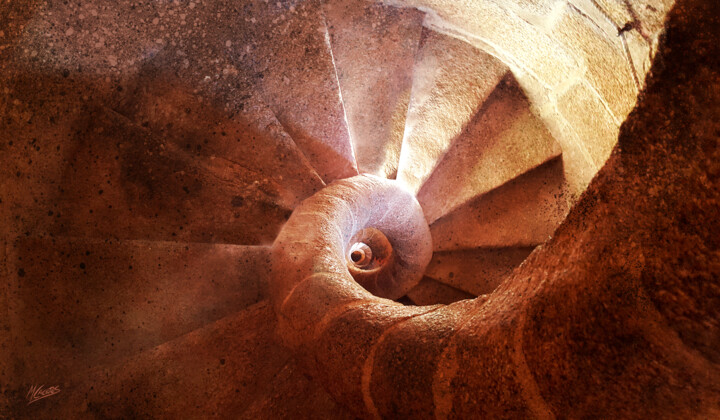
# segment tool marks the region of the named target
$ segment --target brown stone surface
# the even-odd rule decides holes
[[[407,296],[414,305],[422,305],[448,304],[465,299],[471,299],[477,296],[457,288],[449,286],[443,283],[426,276],[413,289],[408,292]]]
[[[143,2],[103,0],[92,4],[78,1],[45,3],[26,29],[17,54],[41,67],[59,73],[65,70],[98,75],[112,79],[137,73],[147,63],[162,55],[172,57],[171,67],[185,80],[192,79],[191,88],[221,96],[223,105],[234,111],[247,95],[257,95],[270,105],[280,121],[326,181],[356,174],[350,143],[323,21],[317,1],[302,2],[296,5],[251,1],[241,5],[228,1],[205,3],[197,2]]]
[[[11,356],[13,379],[11,385],[16,387],[51,381],[63,381],[97,366],[111,363],[163,343],[256,303],[267,295],[264,279],[269,268],[269,253],[266,247],[84,239],[39,239],[27,238],[6,245],[10,260],[8,264],[7,290],[10,301],[8,312],[12,339]]]
[[[220,180],[210,181],[219,172],[231,180],[260,181],[237,174],[246,170],[203,161],[202,154],[174,148],[162,125],[146,125],[112,110],[116,105],[129,115],[151,115],[157,108],[123,102],[119,90],[138,92],[130,82],[148,60],[188,56],[166,62],[184,87],[231,115],[258,101],[242,99],[246,82],[267,92],[279,87],[277,79],[298,69],[266,73],[260,56],[232,49],[238,40],[229,36],[255,23],[250,9],[230,12],[237,4],[96,2],[11,3],[1,11],[0,273],[12,280],[0,290],[0,303],[21,308],[23,301],[13,299],[15,289],[31,304],[20,313],[47,314],[40,323],[69,319],[60,342],[75,334],[83,341],[104,340],[72,329],[76,306],[103,319],[95,307],[85,308],[70,288],[44,288],[46,280],[79,281],[97,267],[99,280],[84,290],[145,303],[147,296],[180,296],[179,304],[154,306],[150,322],[163,322],[162,309],[171,308],[170,336],[160,326],[143,338],[157,347],[84,370],[84,367],[45,385],[60,385],[61,393],[28,405],[25,385],[4,356],[9,346],[28,348],[53,339],[53,330],[30,342],[0,336],[0,416],[10,418],[396,417],[403,415],[472,418],[720,418],[720,4],[703,0],[681,0],[672,15],[639,105],[622,127],[619,143],[595,126],[599,104],[588,105],[561,95],[563,113],[573,106],[588,113],[570,120],[599,147],[591,152],[614,153],[553,237],[488,296],[450,306],[410,307],[369,296],[370,301],[334,305],[340,296],[331,278],[345,262],[340,241],[369,220],[385,221],[411,247],[418,231],[399,228],[408,216],[390,195],[374,194],[369,186],[358,195],[368,197],[298,221],[319,223],[295,226],[296,239],[315,234],[315,241],[304,245],[307,259],[287,260],[269,286],[298,285],[294,276],[308,269],[327,269],[323,296],[300,286],[291,307],[315,304],[314,296],[334,309],[317,323],[323,306],[291,322],[307,325],[309,345],[295,348],[297,359],[275,337],[278,324],[289,324],[276,310],[292,295],[286,290],[235,314],[208,315],[228,296],[216,296],[203,306],[192,276],[179,284],[160,276],[154,258],[159,255],[144,250],[141,257],[150,272],[128,277],[115,262],[75,260],[94,256],[72,251],[93,240],[60,238],[58,235],[94,236],[115,230],[124,236],[172,234],[172,226],[127,224],[142,213],[121,211],[83,222],[88,204],[97,204],[79,190],[84,184],[68,174],[91,180],[89,186],[108,173],[120,173],[112,152],[130,139],[130,154],[150,172],[131,172],[126,178],[158,195],[130,195],[136,201],[167,210],[156,223],[172,223],[172,210],[184,210],[204,235],[204,222],[224,213],[222,197],[234,188]],[[507,50],[514,66],[524,71],[537,68],[536,79],[550,87],[591,88],[588,80],[566,84],[571,71],[564,50],[548,44],[550,35],[498,1],[465,3],[430,0],[423,3],[441,9],[437,16],[460,25],[473,40]],[[197,251],[165,243],[173,251],[160,252],[176,268],[188,262],[193,273],[235,275],[225,271],[229,265]],[[183,180],[196,178],[210,187],[187,208],[177,205]],[[283,31],[286,11],[292,13],[312,4],[266,3],[279,9],[260,28]],[[538,188],[540,201],[496,199],[497,210],[508,203],[545,203],[557,206],[561,181],[546,189]],[[259,234],[241,224],[217,228],[230,238]],[[227,317],[177,338],[199,319]],[[520,194],[531,184],[525,176],[505,186]],[[646,9],[647,21],[660,20],[666,5]],[[62,372],[65,359],[43,371],[51,381]],[[291,39],[300,45],[303,32],[292,32],[272,41]],[[147,290],[149,280],[163,279],[163,290]],[[107,190],[97,196],[124,197],[126,190]],[[195,169],[190,175],[174,171],[176,162]],[[285,113],[280,120],[288,126],[299,114]],[[558,159],[535,170],[557,171]],[[309,10],[307,24],[316,29],[319,21]],[[125,248],[117,260],[136,254]],[[196,245],[202,249],[226,248],[220,245]],[[225,276],[229,288],[242,286]],[[330,109],[329,127],[338,115]]]
[[[90,4],[51,2],[38,9],[29,9],[16,17],[10,8],[10,26],[27,25],[19,38],[8,35],[2,53],[2,128],[9,140],[3,142],[3,196],[14,198],[0,210],[0,215],[16,233],[73,232],[97,236],[192,241],[258,243],[271,241],[293,205],[324,185],[273,116],[257,97],[252,73],[235,64],[233,49],[226,47],[226,36],[234,21],[231,12],[203,30],[193,29],[195,23],[215,18],[227,6],[199,7],[169,3],[135,6],[127,2],[105,2]],[[100,116],[112,108],[128,117],[127,128],[103,126],[108,121]],[[219,212],[199,215],[187,207],[206,200],[216,201]],[[145,176],[137,168],[157,165],[173,172]],[[155,148],[174,144],[182,151],[163,156]],[[199,191],[198,182],[223,188]],[[234,133],[243,147],[227,144]],[[119,226],[107,226],[109,218],[120,221]],[[145,131],[154,141],[144,144]],[[188,226],[197,218],[195,229]],[[112,21],[114,31],[106,30]]]
[[[430,226],[435,251],[441,251],[485,247],[507,247],[526,246],[533,247],[546,241],[564,218],[568,210],[562,161],[555,159],[459,207],[444,217],[439,219]]]
[[[278,184],[229,159],[214,159],[197,155],[197,149],[189,149],[169,138],[159,138],[147,129],[132,122],[116,112],[101,108],[92,111],[75,125],[76,143],[60,181],[54,205],[50,210],[56,212],[49,230],[56,235],[80,235],[101,238],[135,239],[246,244],[269,244],[291,212],[278,204],[281,193]]]
[[[481,248],[435,252],[431,261],[426,270],[425,275],[437,281],[461,290],[476,296],[492,293],[498,285],[510,275],[512,271],[520,265],[534,249],[531,247],[518,247],[514,248]]]
[[[102,366],[61,382],[61,393],[28,406],[21,396],[16,402],[18,415],[29,418],[167,418],[224,418],[241,415],[268,392],[275,377],[292,358],[274,339],[274,314],[267,302],[261,302],[240,313],[226,317],[214,323],[115,364]]]
[[[628,3],[630,11],[639,26],[638,30],[642,32],[647,36],[658,37],[662,31],[666,16],[676,2],[675,0],[662,0],[658,1],[644,0],[634,0]]]
[[[357,419],[354,415],[336,403],[320,385],[307,377],[294,361],[290,361],[272,380],[270,387],[266,393],[266,397],[256,399],[253,403],[239,418],[245,419],[298,419]]]
[[[503,63],[486,53],[464,42],[425,28],[413,73],[413,88],[408,111],[397,178],[415,192],[419,191],[452,144],[455,139],[476,114],[502,77],[509,70]]]
[[[617,121],[622,121],[634,106],[639,87],[635,83],[634,69],[623,46],[623,41],[621,37],[608,37],[606,33],[596,26],[592,20],[580,13],[573,7],[567,6],[553,28],[553,32],[556,39],[584,63],[586,79],[604,102],[603,106],[608,107]]]
[[[399,304],[373,303],[372,304],[353,307],[333,318],[317,336],[312,353],[316,356],[318,372],[314,372],[316,380],[320,381],[333,396],[354,413],[363,413],[378,414],[367,407],[370,389],[369,382],[373,366],[374,349],[380,342],[387,329],[410,318],[438,309],[432,306],[403,306]]]
[[[350,133],[359,171],[386,177],[394,177],[397,168],[412,84],[412,73],[422,28],[424,13],[414,9],[401,9],[368,2],[359,2],[352,0],[331,0],[326,3],[325,12],[332,43],[332,50]]]
[[[137,78],[127,83],[127,93],[118,95],[114,110],[146,128],[156,136],[192,154],[197,161],[222,161],[248,171],[247,180],[239,179],[235,182],[246,184],[238,192],[243,201],[256,201],[252,195],[255,181],[261,184],[261,189],[272,191],[270,195],[277,204],[286,208],[294,208],[303,200],[323,187],[324,183],[267,106],[252,97],[245,98],[239,112],[230,112],[208,106],[207,100],[197,95],[163,67],[171,67],[166,61],[157,59],[144,68]]]
[[[311,0],[299,2],[272,2],[253,0],[244,4],[240,19],[244,21],[242,32],[245,36],[240,47],[245,49],[245,53],[240,53],[243,61],[255,74],[256,87],[260,90],[262,98],[272,107],[279,120],[326,182],[358,174],[342,102],[327,29],[320,0]]]
[[[508,73],[488,97],[472,119],[465,126],[462,133],[457,137],[418,193],[418,200],[421,204],[428,223],[432,223],[461,205],[506,183],[518,176],[560,155],[561,149],[541,120],[532,113],[529,102],[513,77]]]
[[[399,322],[388,329],[373,350],[373,362],[368,386],[371,403],[379,413],[390,414],[397,418],[432,418],[435,401],[427,396],[432,395],[435,384],[433,380],[440,354],[444,352],[448,340],[454,335],[456,327],[460,326],[466,309],[474,306],[476,302],[466,301],[442,307],[443,308]],[[416,341],[425,341],[428,345],[418,346]],[[388,392],[389,388],[395,392]]]
[[[530,381],[529,372],[519,372],[518,357],[522,357],[522,351],[514,336],[517,320],[502,311],[494,310],[486,303],[475,310],[463,314],[468,320],[458,328],[445,345],[442,353],[438,356],[437,369],[433,377],[435,381],[433,389],[435,416],[442,417],[468,418],[475,416],[490,418],[549,418],[547,410],[536,411],[527,393],[526,382]]]

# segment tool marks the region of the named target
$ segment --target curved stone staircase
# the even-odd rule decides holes
[[[593,413],[626,416],[652,412],[650,400],[667,413],[709,415],[718,395],[716,323],[689,351],[663,320],[664,312],[632,312],[637,299],[656,301],[632,292],[642,276],[636,262],[646,257],[635,247],[616,269],[634,276],[629,284],[598,281],[596,287],[557,278],[592,272],[592,254],[616,234],[580,204],[560,237],[587,246],[586,260],[573,247],[542,249],[608,158],[644,84],[671,1],[500,1],[277,1],[209,2],[69,1],[2,5],[7,29],[0,31],[3,153],[0,216],[4,241],[0,256],[7,278],[1,298],[9,310],[3,319],[0,418],[249,418],[462,417],[579,417]],[[668,380],[681,367],[694,378],[640,397],[619,385],[636,379],[639,387]],[[606,384],[604,373],[583,363],[611,363],[636,369],[599,393],[591,384]],[[589,323],[627,313],[623,333],[611,329],[598,339]],[[379,275],[355,263],[355,249],[383,258]],[[59,386],[60,393],[28,404],[27,390],[31,385]],[[631,361],[602,347],[619,336],[628,337],[624,345],[639,355]],[[580,200],[610,218],[601,191],[608,181]],[[383,226],[392,249],[383,255],[379,240],[361,229]],[[689,390],[698,390],[696,408],[685,405]],[[605,166],[611,179],[619,164],[616,157]],[[555,259],[579,263],[561,271]],[[668,358],[653,366],[649,353]],[[547,390],[570,385],[572,390],[555,394]],[[588,378],[586,382],[563,381],[563,376]],[[644,340],[631,337],[636,326]],[[580,320],[568,326],[557,319]]]

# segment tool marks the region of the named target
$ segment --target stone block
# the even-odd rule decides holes
[[[587,83],[582,82],[573,86],[557,99],[557,106],[560,112],[575,132],[596,166],[601,167],[609,157],[610,153],[617,142],[619,127],[599,96]]]
[[[564,9],[562,17],[557,21],[554,31],[555,38],[577,57],[585,66],[586,71],[583,76],[597,91],[606,105],[612,111],[615,121],[622,121],[635,105],[638,92],[638,87],[635,83],[632,64],[623,46],[621,39],[617,36],[609,35],[597,28],[590,19],[578,13],[577,9],[568,7]],[[594,113],[603,112],[599,110]]]

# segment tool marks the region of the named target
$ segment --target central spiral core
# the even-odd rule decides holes
[[[369,247],[365,244],[359,243],[361,244],[355,244],[350,256],[352,261],[356,266],[361,267],[365,266],[371,259],[371,251]]]
[[[391,271],[394,257],[393,249],[392,245],[386,236],[380,230],[371,227],[360,230],[351,238],[349,250],[347,257],[348,270],[355,280],[361,285],[367,289],[371,288],[373,283],[377,282],[392,275]]]
[[[303,202],[293,213],[274,244],[275,254],[274,262],[278,275],[277,281],[291,289],[317,273],[335,273],[342,282],[334,282],[334,287],[359,285],[376,297],[397,299],[403,296],[420,281],[432,255],[432,243],[430,233],[422,209],[413,194],[405,189],[396,181],[369,175],[362,175],[334,182]]]
[[[398,182],[370,175],[361,175],[334,182],[304,201],[293,212],[272,246],[272,275],[269,287],[270,297],[278,318],[277,328],[284,344],[292,350],[309,372],[327,380],[327,387],[340,400],[347,399],[346,391],[350,388],[351,399],[358,395],[357,389],[340,382],[346,380],[359,385],[358,373],[363,370],[354,368],[354,363],[361,363],[369,352],[353,345],[333,345],[340,336],[344,343],[354,342],[367,344],[374,340],[372,335],[382,331],[386,322],[394,322],[411,314],[420,314],[432,309],[420,306],[406,306],[393,300],[401,298],[419,283],[432,256],[432,238],[423,211],[414,195]],[[338,368],[338,361],[348,361],[350,368]]]

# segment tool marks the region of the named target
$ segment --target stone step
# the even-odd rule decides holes
[[[376,3],[341,0],[327,2],[325,8],[335,65],[357,163],[360,171],[386,177],[394,177],[396,173],[412,84],[412,71],[421,33],[424,14],[416,9],[401,9]]]
[[[545,242],[563,220],[569,209],[562,161],[560,157],[537,167],[501,186],[458,207],[450,213],[434,222],[430,227],[435,251],[444,251],[460,249],[477,248],[533,247]]]
[[[296,5],[256,0],[242,3],[224,0],[201,5],[195,2],[166,2],[138,8],[135,2],[124,0],[100,5],[89,5],[78,0],[70,1],[49,4],[27,26],[27,34],[18,47],[18,51],[28,51],[27,57],[21,57],[28,65],[50,73],[95,77],[110,83],[133,78],[158,56],[165,56],[164,65],[167,70],[175,73],[193,90],[216,98],[225,107],[235,110],[249,92],[257,93],[273,110],[309,160],[326,180],[353,175],[356,171],[320,5],[317,0],[302,2]]]
[[[268,107],[253,92],[237,91],[243,94],[238,104],[228,109],[222,109],[210,99],[196,94],[190,86],[166,69],[171,67],[167,59],[160,59],[157,55],[128,85],[125,90],[113,97],[113,109],[146,128],[157,137],[170,142],[202,159],[222,159],[238,164],[257,174],[259,180],[266,178],[281,186],[277,203],[283,207],[292,208],[324,186],[319,176]]]
[[[434,253],[433,258],[426,270],[426,276],[441,283],[466,292],[475,296],[491,293],[512,271],[524,261],[534,248],[530,247],[518,247],[514,248],[480,248],[450,251],[443,251]]]
[[[471,121],[508,69],[503,63],[486,53],[460,40],[424,28],[420,47],[414,68],[412,93],[408,110],[397,178],[406,184],[410,190],[417,193],[455,140]]]
[[[269,252],[267,247],[139,241],[120,241],[79,238],[71,239],[21,238],[8,246],[8,302],[14,371],[12,377],[20,384],[49,384],[86,371],[90,368],[114,362],[180,336],[245,308],[263,299],[267,293],[265,280],[269,267]]]
[[[230,195],[222,194],[222,206],[233,208],[215,224],[201,222],[193,235],[180,228],[190,216],[181,208],[177,217],[167,217],[172,226],[163,225],[161,220],[145,220],[144,226],[123,226],[103,232],[87,228],[88,234],[111,232],[115,237],[210,242],[264,243],[273,240],[276,229],[296,203],[324,185],[308,161],[256,93],[257,74],[239,59],[253,43],[235,42],[234,36],[250,30],[235,2],[221,1],[201,7],[195,3],[160,3],[138,8],[132,1],[108,2],[101,6],[72,0],[47,4],[26,23],[23,37],[15,38],[0,68],[0,86],[5,94],[0,101],[4,116],[0,129],[8,135],[2,145],[0,173],[11,182],[0,185],[0,197],[8,204],[0,207],[0,222],[14,231],[7,237],[28,233],[40,235],[54,228],[56,232],[68,232],[67,221],[57,222],[59,214],[66,218],[72,216],[59,211],[57,199],[67,202],[60,191],[72,183],[84,188],[90,187],[72,175],[66,163],[75,160],[92,136],[85,131],[94,117],[87,115],[104,106],[119,110],[155,134],[161,132],[194,148],[195,154],[230,159],[223,171],[241,185]],[[106,162],[88,158],[97,164],[117,169],[121,164],[112,161],[123,154],[111,152],[123,135],[104,130],[97,143],[107,142]],[[268,193],[263,202],[248,206],[256,180]],[[230,135],[236,130],[243,146],[232,147],[222,133]],[[181,117],[174,106],[189,106],[191,114]],[[88,217],[88,207],[72,215],[78,218]],[[256,226],[261,214],[272,226]],[[180,184],[175,201],[185,193]],[[240,224],[233,220],[240,216],[248,220]],[[112,218],[122,212],[105,212]],[[71,199],[83,198],[80,192]],[[87,167],[83,176],[89,178]]]
[[[264,176],[270,168],[264,174],[240,162],[218,156],[204,156],[195,149],[182,147],[173,140],[156,137],[147,129],[110,110],[101,108],[89,111],[85,119],[77,122],[73,134],[74,152],[69,156],[62,178],[58,183],[59,193],[50,211],[55,219],[49,231],[56,235],[83,236],[101,238],[136,239],[257,245],[271,243],[292,210],[277,203],[284,200],[282,181]]]
[[[512,74],[508,73],[483,104],[481,108],[454,141],[432,174],[419,191],[418,198],[429,224],[463,204],[500,186],[531,169],[561,155],[561,149],[540,119],[533,114],[528,100]]]
[[[237,31],[231,35],[241,49],[236,60],[243,66],[254,73],[252,82],[264,101],[270,105],[277,117],[325,182],[352,176],[358,173],[342,102],[327,29],[320,0],[311,0],[300,2],[270,2],[258,0],[243,2],[242,15],[237,17],[238,23]]]
[[[412,304],[419,305],[449,304],[464,299],[473,299],[475,295],[440,282],[426,276],[406,295],[411,300]]]
[[[53,381],[49,380],[45,384],[58,384],[62,390],[61,398],[48,397],[45,405],[38,403],[29,406],[22,400],[19,405],[19,412],[35,418],[153,418],[164,419],[217,417],[222,418],[238,417],[253,403],[266,397],[273,380],[292,357],[275,339],[275,314],[265,300],[242,311],[228,316],[209,325],[113,364],[109,364]]]

